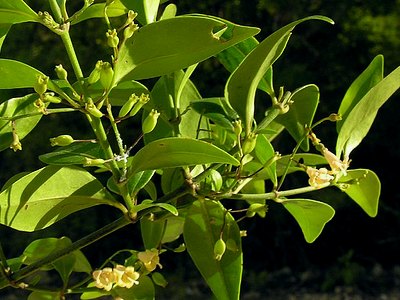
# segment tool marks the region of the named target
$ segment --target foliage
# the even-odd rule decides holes
[[[238,25],[215,16],[195,14],[176,16],[176,5],[157,1],[116,0],[97,3],[85,0],[82,7],[69,16],[68,0],[48,0],[51,13],[34,11],[22,0],[11,1],[0,0],[0,48],[12,25],[34,21],[61,38],[74,75],[70,75],[62,65],[56,65],[54,74],[47,74],[15,59],[0,59],[1,90],[23,89],[30,91],[24,96],[3,101],[0,106],[0,150],[22,151],[22,139],[51,114],[78,114],[84,116],[94,135],[88,140],[74,139],[68,132],[49,139],[56,150],[38,157],[48,166],[32,172],[25,172],[10,178],[0,191],[0,224],[22,231],[38,231],[89,207],[100,205],[112,206],[122,214],[119,219],[75,242],[64,237],[39,239],[30,244],[18,258],[7,258],[0,247],[0,288],[11,286],[32,291],[28,299],[65,299],[71,294],[81,293],[81,299],[95,299],[105,295],[126,299],[155,299],[155,285],[166,287],[166,279],[158,271],[165,251],[179,252],[186,250],[217,299],[239,299],[243,267],[241,238],[246,234],[238,225],[243,218],[265,217],[268,209],[267,200],[273,205],[282,205],[300,226],[306,242],[313,243],[336,212],[328,203],[302,197],[314,191],[332,187],[347,194],[371,217],[377,216],[380,184],[377,174],[367,169],[350,169],[350,155],[367,134],[379,109],[400,86],[399,67],[384,77],[382,55],[377,56],[350,86],[337,111],[320,120],[314,120],[320,97],[318,86],[310,83],[288,92],[281,86],[276,92],[273,75],[274,63],[281,57],[296,27],[304,22],[315,21],[334,23],[329,17],[314,15],[291,22],[260,41],[255,38],[260,30],[254,27]],[[106,62],[101,56],[91,70],[82,69],[70,32],[92,18],[106,21],[108,29],[104,37],[111,55]],[[143,242],[134,249],[120,249],[100,266],[92,268],[80,249],[129,224],[139,224]],[[220,61],[230,73],[223,95],[203,99],[190,78],[199,63],[212,57]],[[315,134],[314,129],[326,121],[337,122],[336,153],[331,152]],[[38,271],[57,271],[63,284],[56,289],[28,276]],[[141,133],[132,141],[121,134],[122,125],[141,113]],[[285,129],[297,143],[290,154],[278,153],[274,141]],[[271,100],[261,119],[256,112],[256,92],[263,93]],[[302,187],[283,188],[289,176],[302,177],[302,173],[309,177]],[[88,274],[85,279],[77,283],[73,280],[76,273]],[[100,173],[109,179],[104,183],[98,178]]]

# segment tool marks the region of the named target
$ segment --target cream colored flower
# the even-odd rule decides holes
[[[116,277],[116,285],[122,287],[126,288],[130,288],[134,285],[138,285],[139,283],[140,282],[136,280],[141,276],[138,272],[135,272],[134,267],[130,266],[126,267],[122,265],[118,265],[113,269]]]
[[[103,290],[109,291],[112,289],[113,285],[116,281],[116,277],[114,273],[112,268],[105,268],[101,270],[95,270],[92,275],[95,281],[95,286],[100,289],[105,289]]]
[[[138,258],[144,265],[146,269],[150,272],[152,272],[158,265],[161,269],[162,267],[162,265],[158,262],[160,261],[159,254],[158,250],[153,248],[154,249],[148,250],[148,249],[143,252],[139,252],[138,254]]]
[[[309,181],[308,181],[311,187],[312,186],[316,188],[321,188],[321,186],[333,180],[334,178],[335,177],[328,173],[330,172],[326,168],[322,168],[318,169],[310,167],[307,167],[306,171],[309,177]]]
[[[340,172],[345,176],[347,175],[347,169],[349,164],[347,161],[343,161],[341,160],[334,154],[326,148],[325,147],[322,151],[322,153],[329,164],[331,168],[332,171],[336,174]]]

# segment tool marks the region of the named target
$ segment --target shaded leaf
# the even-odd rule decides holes
[[[98,180],[85,170],[75,167],[68,167],[48,166],[31,173],[23,177],[15,182],[0,194],[0,223],[18,230],[25,231],[33,231],[45,228],[60,220],[74,212],[100,204],[106,204],[119,207],[119,203],[115,201]]]
[[[2,46],[6,37],[8,32],[10,29],[12,25],[13,24],[9,24],[5,23],[6,24],[0,24],[0,51],[1,53]]]
[[[142,217],[140,221],[141,234],[143,242],[145,249],[159,248],[164,233],[166,222],[166,220],[161,220],[153,221],[146,217]]]
[[[281,200],[283,205],[296,220],[300,227],[304,235],[305,239],[308,243],[313,243],[321,233],[326,223],[332,219],[335,213],[335,211],[332,207],[325,203],[313,200],[305,199],[290,199],[286,200]]]
[[[146,0],[121,0],[122,3],[128,8],[138,13],[138,15],[136,19],[143,25],[145,25],[156,21],[157,14],[159,5],[160,4],[160,0],[154,0],[150,1]]]
[[[220,300],[230,300],[239,299],[240,295],[240,285],[242,273],[242,257],[240,232],[236,222],[229,212],[225,210],[221,203],[209,200],[198,200],[193,203],[187,214],[185,222],[183,235],[187,249],[194,263],[213,292],[216,298]],[[214,254],[214,246],[217,240],[220,238],[221,230],[223,230],[222,238],[226,241],[230,240],[235,247],[228,247],[220,260],[216,260]]]
[[[0,23],[5,24],[13,24],[27,22],[39,22],[40,20],[37,14],[22,0],[0,0]]]
[[[104,10],[106,3],[95,3],[97,4],[93,4],[80,14],[71,17],[72,20],[71,23],[73,25],[88,19],[95,18],[104,18]],[[108,18],[109,17],[117,17],[127,13],[128,9],[122,4],[120,0],[115,0],[108,6],[107,11]]]
[[[370,217],[374,217],[377,215],[381,186],[380,181],[378,177],[373,171],[365,169],[357,169],[353,170],[348,170],[346,176],[341,177],[339,183],[344,183],[343,185],[339,184],[339,187],[365,211]]]
[[[91,159],[100,158],[105,158],[102,150],[98,143],[82,143],[74,143],[70,145],[62,147],[57,148],[55,151],[38,156],[41,161],[47,164],[54,165],[68,165],[83,164],[86,158],[93,158]]]
[[[117,287],[113,290],[113,294],[114,294],[125,300],[151,300],[155,299],[155,290],[154,285],[151,279],[147,276],[140,276],[138,280],[140,284],[136,285],[134,285],[131,289]]]
[[[257,158],[262,165],[265,166],[269,160],[273,158],[275,156],[275,152],[273,147],[265,135],[261,134],[260,133],[257,137],[257,141],[255,149],[255,153]],[[267,166],[266,166],[265,170],[268,174],[275,187],[277,185],[276,162],[274,162]]]

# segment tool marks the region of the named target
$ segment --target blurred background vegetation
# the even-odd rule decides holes
[[[336,209],[336,216],[325,228],[321,236],[312,245],[305,242],[299,228],[291,216],[277,206],[271,206],[266,218],[243,223],[241,227],[248,230],[248,237],[244,238],[244,262],[245,266],[243,289],[248,299],[264,299],[275,291],[282,287],[287,293],[307,290],[327,292],[344,286],[348,293],[362,293],[373,296],[391,289],[400,288],[400,193],[397,188],[400,141],[399,94],[397,93],[381,110],[368,136],[353,153],[351,168],[363,167],[375,171],[383,183],[378,216],[371,219],[353,202],[340,193],[327,190],[312,196],[327,201]],[[400,64],[400,0],[341,0],[333,1],[311,0],[206,0],[200,1],[176,0],[179,15],[194,12],[219,16],[239,24],[261,27],[262,31],[257,37],[260,41],[279,28],[296,19],[316,14],[328,16],[336,22],[334,26],[319,22],[306,22],[296,29],[285,52],[275,65],[274,73],[276,88],[283,85],[288,91],[312,82],[318,85],[322,94],[316,120],[336,111],[348,86],[378,53],[385,56],[385,76]],[[37,156],[52,150],[48,141],[49,137],[72,132],[75,138],[91,138],[90,133],[83,119],[66,115],[44,117],[36,129],[22,141],[24,150],[16,153],[8,149],[0,153],[0,186],[13,175],[23,171],[32,171],[42,166]],[[13,26],[2,49],[1,57],[20,60],[54,76],[54,66],[60,63],[69,68],[68,60],[57,37],[38,24],[22,24]],[[75,240],[116,218],[116,212],[97,207],[80,213],[45,230],[35,233],[22,233],[0,226],[0,238],[7,256],[19,256],[28,243],[38,237],[65,235]],[[208,295],[207,291],[185,253],[170,257],[166,255],[164,259],[166,277],[172,283],[160,294],[171,295],[172,290],[176,299]],[[84,21],[71,31],[80,59],[87,76],[98,59],[107,60],[110,53],[103,38],[106,27],[102,20]],[[139,233],[133,228],[129,227],[84,250],[95,267],[119,248],[136,248],[140,240]],[[215,59],[201,63],[193,78],[203,97],[223,95],[224,82],[230,75]],[[334,124],[327,124],[324,129],[318,129],[317,134],[329,148],[334,149],[336,138]],[[46,0],[26,0],[36,11],[48,9]],[[22,94],[26,91],[8,92],[1,91],[0,101]],[[70,1],[70,12],[81,7],[83,1]],[[125,129],[127,133],[137,130],[133,126]],[[285,141],[288,152],[293,145]]]

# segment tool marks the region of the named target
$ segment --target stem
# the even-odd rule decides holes
[[[20,115],[9,117],[0,117],[0,120],[14,121],[20,119],[26,118],[34,116],[43,115],[43,113],[41,112],[33,112],[35,113],[23,114],[25,115]],[[46,115],[50,114],[59,113],[71,112],[75,112],[78,110],[74,108],[59,108],[57,109],[46,109]]]
[[[52,11],[54,15],[55,20],[59,23],[63,23],[63,18],[62,13],[58,4],[56,0],[49,0],[49,3]]]
[[[36,262],[17,271],[10,276],[10,280],[16,281],[20,280],[25,277],[30,275],[37,271],[42,267],[51,263],[62,257],[67,255],[76,250],[81,249],[87,246],[125,226],[133,222],[124,216],[94,232],[75,242],[71,245],[65,248],[58,251],[52,253],[46,257]],[[0,280],[0,286],[2,286],[2,282]]]
[[[278,198],[291,196],[295,195],[314,191],[319,190],[323,188],[325,188],[331,185],[330,183],[324,183],[326,184],[322,185],[318,188],[316,188],[312,186],[303,187],[284,191],[279,191],[281,192],[276,191],[268,193],[256,194],[233,194],[229,193],[227,194],[217,195],[217,198],[221,199],[244,200],[275,200],[276,202],[280,202]]]
[[[63,42],[73,69],[76,76],[82,88],[84,88],[84,81],[83,83],[84,76],[81,68],[75,51],[70,37],[69,32],[66,32],[60,35]]]

